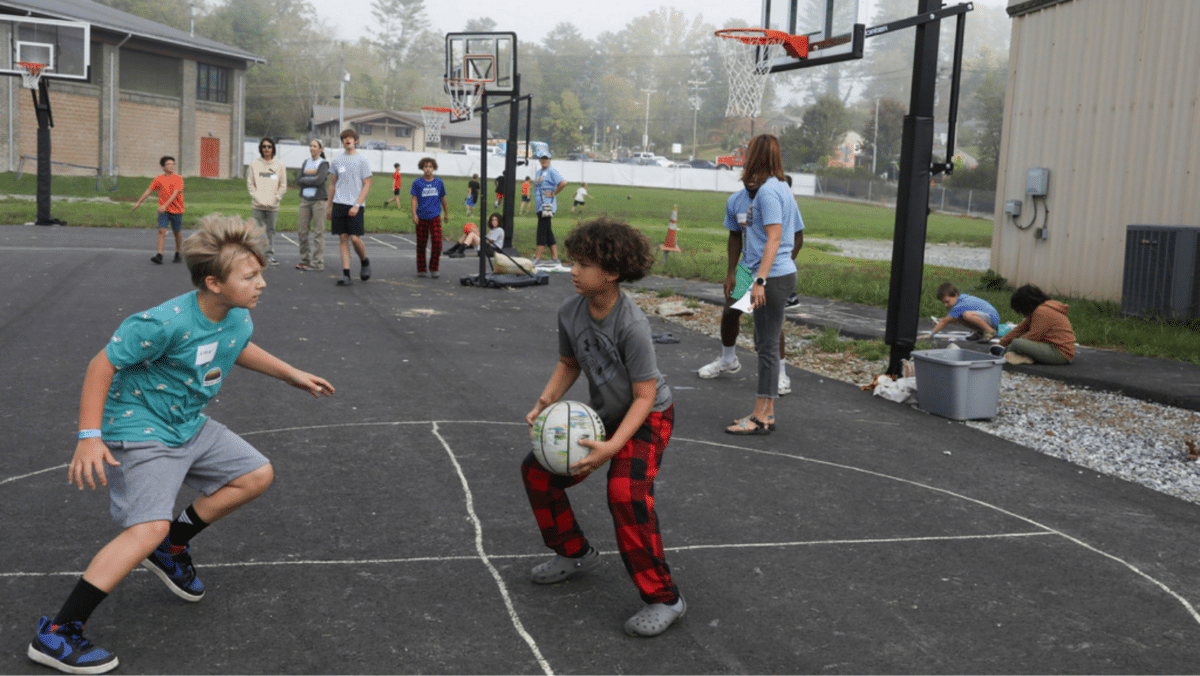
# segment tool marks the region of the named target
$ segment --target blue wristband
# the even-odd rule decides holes
[[[78,433],[78,439],[81,440],[92,438],[97,438],[101,437],[101,430],[97,429],[89,429],[85,430],[80,430]]]

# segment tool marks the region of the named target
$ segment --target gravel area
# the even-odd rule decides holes
[[[994,419],[962,423],[1029,448],[1200,505],[1200,414],[1110,393],[1074,387],[1057,381],[1005,371],[1002,376],[999,412]],[[826,353],[814,347],[812,339],[817,332],[788,322],[785,331],[789,365],[858,386],[868,384],[888,367],[886,361],[870,361],[848,353]],[[665,317],[671,321],[714,338],[713,355],[719,354],[720,307],[679,296],[662,298],[654,293],[630,293],[647,314],[659,315],[658,308],[665,304],[684,305],[694,312],[689,316]],[[738,346],[753,350],[752,339],[743,330]]]
[[[990,267],[991,248],[962,246],[946,244],[926,244],[924,263],[931,265],[945,266],[986,272]],[[840,250],[832,253],[846,257],[872,260],[891,260],[893,243],[888,240],[857,239],[859,240],[806,238],[807,241],[834,245]]]

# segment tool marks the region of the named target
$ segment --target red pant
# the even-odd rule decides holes
[[[431,219],[419,219],[416,228],[416,260],[418,273],[426,273],[426,254],[425,250],[427,239],[430,245],[428,269],[432,272],[438,272],[440,267],[440,259],[442,248],[442,237],[440,215]]]
[[[654,505],[653,484],[661,465],[662,455],[672,433],[673,406],[665,411],[651,414],[634,436],[611,460],[608,475],[608,503],[616,531],[616,539],[623,563],[645,603],[674,603],[679,597],[666,563]],[[586,478],[556,475],[545,470],[530,453],[521,465],[524,484],[545,544],[561,556],[574,556],[586,551],[589,545],[575,518],[565,490]]]

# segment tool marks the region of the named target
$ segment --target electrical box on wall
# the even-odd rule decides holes
[[[1049,168],[1030,168],[1027,173],[1026,195],[1034,197],[1044,197],[1048,194]]]
[[[1018,200],[1008,200],[1005,204],[1005,213],[1012,216],[1020,216],[1022,209],[1022,201]]]

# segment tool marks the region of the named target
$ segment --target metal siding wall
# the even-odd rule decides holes
[[[1014,18],[998,200],[1025,199],[1022,223],[1030,220],[1032,201],[1024,198],[1026,169],[1033,167],[1050,168],[1049,222],[1040,214],[1038,228],[1047,223],[1049,240],[1036,240],[1033,230],[1019,231],[1003,213],[997,214],[993,230],[993,268],[1015,283],[1037,283],[1049,292],[1109,300],[1120,300],[1127,224],[1200,225],[1196,182],[1200,150],[1200,60],[1191,46],[1192,34],[1200,31],[1200,4],[1192,0],[1076,0]]]

